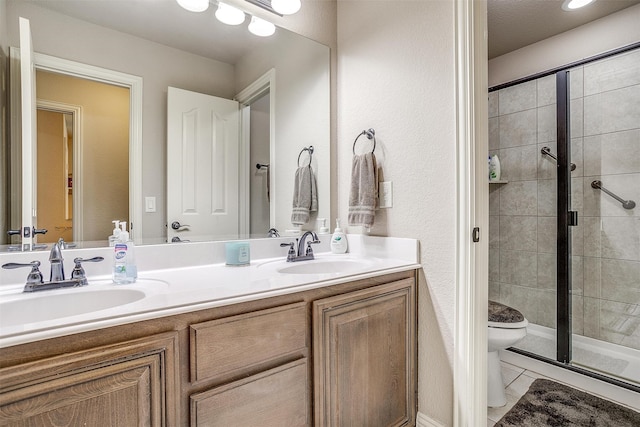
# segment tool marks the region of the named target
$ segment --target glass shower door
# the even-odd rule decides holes
[[[573,322],[572,364],[640,385],[640,209],[637,205],[640,200],[640,49],[635,49],[570,69],[572,156],[579,168],[572,173],[573,186],[580,189],[573,192],[572,206],[580,212],[579,226],[573,229],[573,290],[572,294]]]
[[[514,346],[512,350],[640,391],[640,206],[640,108],[640,43],[567,68],[491,89],[489,96],[489,155],[499,155],[502,172],[501,182],[490,184],[489,298],[521,311],[530,322],[526,337]]]
[[[489,273],[490,299],[507,305],[520,311],[529,322],[528,333],[525,339],[514,346],[518,349],[546,359],[557,360],[557,301],[558,191],[558,170],[557,89],[555,73],[502,88],[492,90],[489,97],[490,124],[489,155],[499,155],[502,172],[501,182],[489,184],[490,214]]]

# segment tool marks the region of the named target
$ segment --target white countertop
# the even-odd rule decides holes
[[[22,293],[23,283],[8,283],[5,274],[0,291],[0,311],[3,304],[28,299],[29,308],[37,309],[39,303],[48,309],[55,309],[57,299],[76,297],[100,298],[111,290],[124,289],[143,292],[140,299],[113,307],[69,316],[59,315],[52,319],[16,324],[10,321],[0,322],[0,347],[4,347],[140,321],[313,289],[386,274],[419,268],[417,242],[413,239],[403,239],[349,235],[350,253],[339,255],[323,252],[316,253],[316,260],[286,263],[284,256],[254,259],[254,254],[262,256],[266,244],[270,248],[278,243],[275,239],[251,240],[252,261],[249,266],[232,267],[220,262],[191,265],[186,260],[194,261],[193,250],[203,252],[203,246],[161,245],[165,248],[137,247],[140,257],[138,280],[134,285],[115,285],[108,274],[91,274],[88,267],[89,287]],[[283,268],[315,262],[314,270],[323,271],[306,274],[292,274],[280,272]],[[33,254],[17,256],[15,260],[0,254],[0,263],[17,261],[22,262]],[[82,256],[95,256],[97,250],[83,250]],[[43,262],[42,275],[48,275],[48,262]],[[181,258],[183,267],[175,267],[176,257]],[[334,267],[350,260],[347,268]],[[225,242],[210,242],[206,245],[220,246]],[[71,259],[75,254],[68,250],[65,259]],[[163,261],[163,256],[171,256],[171,262]],[[170,268],[144,268],[164,265]],[[29,270],[22,270],[25,278]],[[219,252],[219,248],[214,248],[211,252]],[[213,261],[221,261],[217,255]],[[41,313],[35,311],[34,318]]]

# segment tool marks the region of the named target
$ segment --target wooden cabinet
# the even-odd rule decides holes
[[[239,427],[259,426],[264,427],[300,427],[310,425],[308,386],[308,359],[304,358],[240,380],[191,396],[191,426],[224,427],[232,426]]]
[[[174,424],[175,418],[175,390],[176,333],[170,333],[42,360],[0,370],[0,423],[4,426],[158,426]]]
[[[309,386],[309,370],[307,361],[309,328],[306,302],[299,302],[282,306],[226,317],[190,326],[190,376],[192,383],[209,382],[215,386],[190,396],[191,427],[263,426],[290,427],[311,425]],[[241,378],[232,382],[224,381],[232,378]]]
[[[415,402],[416,338],[415,281],[410,278],[384,285],[320,300],[313,302],[313,315],[315,422],[317,426],[354,426],[381,427],[414,425],[416,412]]]
[[[368,426],[409,426],[415,424],[416,352],[415,271],[406,271],[262,299],[128,324],[0,349],[0,425],[17,426],[201,426]]]

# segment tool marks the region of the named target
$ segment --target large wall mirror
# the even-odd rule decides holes
[[[37,74],[36,93],[40,122],[55,122],[55,132],[68,136],[67,142],[55,144],[67,148],[54,168],[65,184],[59,188],[64,200],[58,204],[39,201],[36,206],[43,219],[48,208],[60,209],[59,224],[47,223],[48,234],[39,241],[53,241],[60,237],[105,244],[116,219],[131,222],[138,243],[162,243],[173,235],[181,240],[201,240],[267,237],[269,228],[292,229],[291,214],[294,180],[299,154],[305,147],[314,146],[311,165],[317,178],[318,209],[302,229],[314,229],[316,218],[329,218],[330,205],[330,126],[329,47],[279,27],[272,37],[257,37],[247,31],[247,25],[229,26],[216,21],[214,4],[204,14],[184,11],[174,0],[91,0],[6,0],[6,15],[0,18],[0,25],[5,25],[9,46],[19,47],[19,16],[29,20]],[[171,116],[168,99],[171,90],[236,102],[239,121],[238,146],[224,145],[203,154],[184,146],[178,155],[167,154]],[[92,131],[88,126],[101,121],[97,111],[111,102],[97,100],[95,108],[68,97],[76,89],[61,89],[63,77],[70,75],[119,89],[130,95],[128,132],[118,129]],[[206,222],[219,222],[220,210],[232,216],[233,227],[223,222],[217,229],[205,231],[191,224],[188,216],[203,203],[187,191],[195,188],[213,195],[219,205],[205,205]],[[8,196],[11,215],[7,228],[20,228],[20,212],[15,205],[26,189],[13,182]],[[167,171],[178,163],[188,171],[207,172],[203,175],[191,174],[191,184],[168,182]],[[168,191],[178,191],[177,209],[182,213],[179,230],[170,229],[177,217],[168,218]],[[13,119],[20,114],[14,98],[9,103],[11,141],[21,134]],[[124,140],[130,150],[120,148],[115,158],[108,157],[94,147],[116,146]],[[9,76],[11,94],[15,93],[16,77],[12,71]],[[209,158],[209,167],[189,159]],[[83,148],[78,152],[73,143],[81,138]],[[127,174],[124,184],[114,178]],[[43,84],[53,81],[54,91]],[[224,167],[223,172],[205,168]],[[228,154],[231,149],[237,150],[235,157]],[[74,234],[75,225],[84,232]],[[108,205],[118,206],[111,212]]]

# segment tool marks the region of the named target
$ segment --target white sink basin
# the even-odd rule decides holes
[[[56,291],[44,291],[40,294],[26,296],[22,298],[8,301],[0,302],[0,327],[6,327],[24,324],[46,321],[88,313],[111,308],[134,302],[146,297],[142,290],[124,288],[116,289],[82,290],[76,288],[62,293],[56,293]]]
[[[343,259],[330,259],[326,260],[320,259],[305,261],[290,263],[283,267],[277,269],[278,273],[291,274],[339,274],[350,273],[360,271],[370,267],[371,263],[365,260]]]

